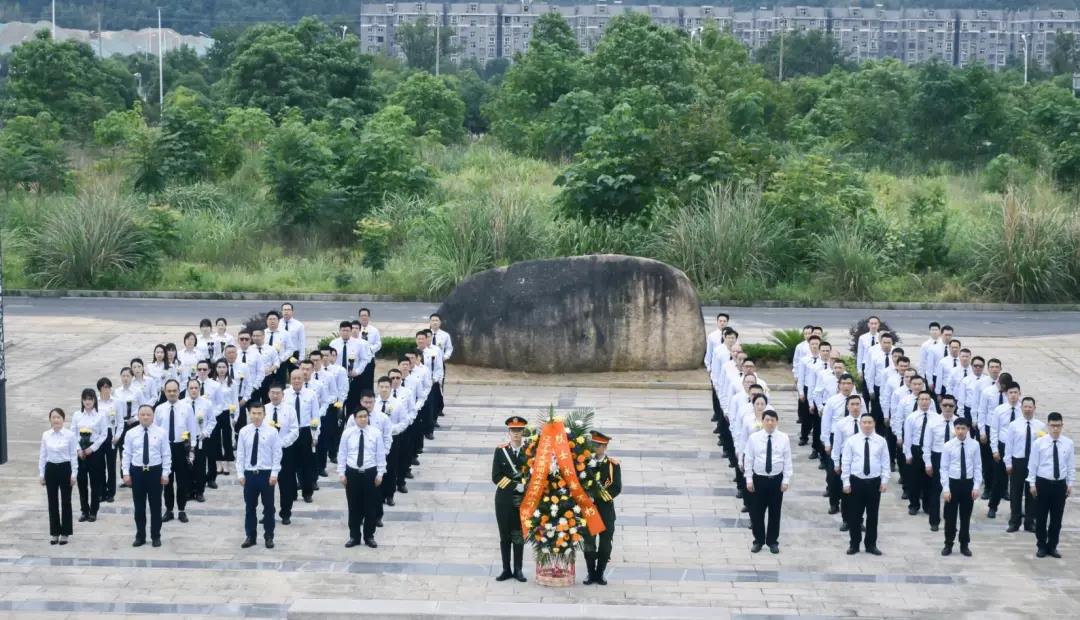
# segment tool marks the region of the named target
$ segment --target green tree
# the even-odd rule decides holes
[[[1055,35],[1050,53],[1048,58],[1051,71],[1054,75],[1070,75],[1080,67],[1080,44],[1075,33],[1068,33],[1059,31]]]
[[[395,37],[406,57],[407,65],[412,68],[434,73],[436,61],[436,30],[434,23],[435,16],[423,16],[418,19],[401,25],[396,29]],[[450,43],[453,32],[451,28],[443,27],[439,28],[440,50],[439,60],[441,67],[445,68],[449,62],[450,56],[454,51]]]
[[[221,148],[215,132],[215,122],[207,103],[200,94],[185,87],[178,87],[167,96],[163,112],[161,125],[162,135],[156,147],[161,151],[163,174],[169,183],[187,184],[199,180],[212,178],[218,172],[228,172],[219,169]]]
[[[62,133],[67,137],[88,138],[92,135],[93,122],[103,117],[110,111],[128,109],[136,99],[135,80],[118,61],[98,59],[89,45],[74,41],[53,42],[47,30],[36,33],[34,38],[15,47],[10,57],[9,76],[5,84],[6,99],[0,102],[0,113],[5,119],[19,115],[34,116],[46,110],[60,125]]]
[[[692,60],[687,38],[673,28],[655,25],[645,13],[628,13],[613,18],[605,29],[604,36],[597,45],[595,52],[588,60],[588,82],[592,89],[614,99],[621,90],[651,86],[658,87],[668,103],[687,103],[695,96],[693,85],[696,75],[696,69]]]
[[[465,106],[464,123],[466,130],[474,134],[480,134],[487,131],[488,123],[482,112],[483,108],[493,96],[494,92],[492,85],[482,79],[475,69],[467,68],[458,73],[454,82],[457,91]]]
[[[911,118],[915,121],[912,127],[912,151],[918,156],[958,162],[966,162],[1002,151],[1013,141],[1010,129],[1006,124],[1007,117],[1002,85],[991,71],[980,65],[959,69],[954,69],[938,61],[919,67],[912,102]]]
[[[35,117],[17,116],[7,121],[0,131],[0,189],[8,191],[18,188],[29,189],[36,187],[43,191],[57,191],[69,189],[71,185],[71,170],[60,136],[60,124],[47,112],[41,112]]]
[[[448,86],[444,80],[426,72],[420,71],[412,74],[402,83],[389,98],[389,104],[401,107],[413,121],[416,135],[432,134],[440,141],[447,144],[460,142],[464,136],[465,105],[459,94]]]
[[[308,226],[316,221],[317,201],[329,188],[330,172],[333,155],[325,138],[298,118],[290,117],[270,136],[263,161],[263,170],[271,194],[281,210],[281,223],[285,226],[295,225]]]
[[[95,143],[101,146],[113,148],[129,146],[135,141],[139,133],[146,130],[147,125],[142,113],[142,106],[136,103],[131,110],[112,111],[103,118],[95,122],[93,127]]]
[[[569,158],[581,150],[590,128],[595,126],[605,112],[603,101],[598,95],[586,90],[576,90],[562,96],[543,115],[539,121],[531,126],[533,131],[531,152],[553,159]]]
[[[783,35],[783,78],[787,79],[803,75],[817,76],[824,75],[835,68],[848,69],[850,64],[843,57],[838,42],[830,35],[821,31],[811,31],[806,33],[788,32]],[[765,46],[758,48],[755,55],[758,63],[763,66],[766,76],[775,79],[779,76],[781,37],[777,35],[772,37]]]
[[[267,113],[258,108],[247,108],[231,107],[225,110],[225,117],[223,126],[227,134],[238,140],[250,152],[254,152],[263,145],[273,129],[273,122]]]

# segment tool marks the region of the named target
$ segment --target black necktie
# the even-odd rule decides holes
[[[384,400],[382,403],[381,411],[384,413],[386,413],[386,406],[387,404]]]
[[[947,443],[949,440],[949,433],[950,425],[949,421],[946,421],[943,436],[943,443]]]
[[[957,366],[957,358],[953,358],[953,368],[956,368]]]
[[[274,332],[270,332],[270,336],[269,343],[270,346],[273,346],[274,342]]]
[[[853,435],[858,433],[858,419],[854,419],[856,420],[853,420]]]
[[[242,362],[245,363],[246,363],[246,350],[242,352]]]
[[[866,436],[864,447],[863,472],[865,476],[869,476],[871,472],[870,459],[870,438]]]
[[[928,420],[928,412],[924,412],[924,417],[921,428],[919,438],[919,444],[921,448],[924,442],[925,436],[925,431],[927,426]]]
[[[278,422],[278,407],[276,404],[273,409],[273,421],[276,425]]]
[[[999,390],[999,400],[998,405],[1004,404],[1003,403],[1004,399],[1003,392],[1000,392]]]
[[[960,454],[960,480],[967,480],[966,471],[966,450],[965,443],[961,441],[960,446],[961,447]]]
[[[968,375],[968,371],[966,367],[963,372],[963,376],[965,379]]]
[[[1030,452],[1031,444],[1031,423],[1029,419],[1026,424],[1026,433],[1024,450],[1024,454],[1023,458],[1027,458]]]
[[[250,465],[253,469],[257,467],[258,459],[259,435],[259,430],[256,426],[252,444],[252,448],[250,461]]]
[[[890,355],[886,355],[885,366],[885,368],[889,368],[891,356]]]
[[[289,331],[289,325],[290,321],[286,319],[285,324],[285,330],[288,331]]]
[[[296,422],[299,429],[300,424],[301,416],[300,418],[301,404],[300,395],[298,391],[295,396],[294,406],[296,413]]]
[[[346,367],[347,363],[347,341],[343,340],[342,347],[342,356],[341,363],[342,367]]]
[[[364,434],[364,430],[361,429],[359,434],[358,451],[356,466],[358,470],[363,471],[363,466],[365,446]]]
[[[125,419],[131,419],[132,401],[129,400],[126,404],[126,415]]]
[[[1053,444],[1053,479],[1056,480],[1060,479],[1060,467],[1059,462],[1058,441],[1054,439]]]
[[[200,382],[200,396],[205,395],[205,386],[204,382]]]
[[[149,466],[150,458],[150,453],[149,435],[148,428],[144,427],[143,448],[143,463],[144,467]]]
[[[175,416],[175,410],[173,404],[170,407],[170,416],[169,439],[170,443],[175,442],[175,422],[174,424]]]
[[[765,473],[770,475],[772,472],[772,437],[770,433],[768,436],[766,450]]]
[[[1014,405],[1011,410],[1010,423],[1014,421],[1015,421],[1016,408]]]
[[[229,365],[229,378],[230,380],[234,380],[234,374],[233,365],[231,362]]]
[[[872,334],[870,345],[873,346],[877,345],[876,344],[876,336]]]
[[[396,398],[397,396],[397,389],[396,387],[393,391],[392,395]]]

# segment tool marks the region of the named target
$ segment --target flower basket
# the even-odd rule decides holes
[[[569,587],[576,584],[576,564],[575,560],[576,554],[572,553],[553,554],[547,561],[541,560],[541,554],[537,554],[535,580],[539,585],[550,587]]]

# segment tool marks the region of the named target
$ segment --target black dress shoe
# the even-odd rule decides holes
[[[255,541],[253,539],[249,538],[245,538],[241,545],[241,548],[249,548],[255,545]]]
[[[522,583],[527,582],[527,578],[523,574],[520,569],[515,571],[513,575],[514,579]],[[601,575],[597,575],[597,583],[600,585],[608,585]]]
[[[869,547],[865,550],[869,553],[876,556],[880,556],[883,555],[881,551],[875,546],[873,547]]]
[[[290,517],[281,517],[281,523],[284,525],[290,525],[291,521]]]
[[[415,466],[419,466],[420,464],[418,458],[414,457],[411,461],[411,465]],[[407,473],[411,474],[411,471]],[[408,474],[406,477],[410,477]]]
[[[745,505],[743,505],[740,510],[740,512],[745,513],[749,512],[748,511],[748,507]]]
[[[303,501],[306,503],[312,503],[313,499],[311,495],[307,495],[303,497]]]
[[[808,457],[808,460],[817,460],[819,459],[819,455],[816,451],[812,451]]]
[[[206,487],[212,489],[218,489],[218,485],[213,481],[208,481]]]
[[[388,497],[384,499],[384,503],[388,506],[395,506],[396,502],[395,501],[392,497]]]
[[[901,495],[901,499],[904,500],[905,500],[909,499],[908,494],[906,491],[903,491]]]
[[[909,515],[914,516],[918,514],[919,513],[919,509],[915,507],[909,507],[908,512]]]
[[[589,573],[587,577],[583,582],[583,585],[592,585],[597,583],[595,573]],[[508,572],[507,574],[507,579],[511,576]]]
[[[316,491],[320,490],[320,487],[318,483],[316,481],[313,486],[313,490]]]
[[[409,492],[406,485],[403,484],[397,487],[397,492],[405,494]]]
[[[952,551],[952,546],[950,545],[945,545],[942,550],[941,553],[942,556],[947,556],[951,555]]]
[[[1032,525],[1024,525],[1024,531],[1034,533],[1036,528]]]
[[[838,530],[842,532],[848,532],[850,528],[848,523],[847,522],[843,522]]]
[[[1048,555],[1046,550],[1040,549],[1038,549],[1036,553],[1036,557],[1039,558],[1044,558]]]
[[[178,515],[178,520],[182,523],[187,523],[189,520],[187,516],[185,511],[180,511]]]
[[[840,511],[839,507],[835,506],[830,506],[828,513],[829,515],[833,515],[839,513]]]
[[[412,479],[415,477],[414,476],[411,472],[407,472],[404,474],[404,478],[407,479]]]
[[[1048,549],[1047,554],[1057,559],[1061,559],[1062,557],[1060,553],[1055,549],[1053,550],[1049,550]]]
[[[132,546],[135,547],[140,547],[146,544],[146,542],[144,538],[137,538],[133,541]]]
[[[371,548],[376,548],[379,546],[378,545],[374,539],[369,539],[365,541],[365,545]]]
[[[829,497],[829,492],[830,491],[826,490],[822,492],[821,496],[824,497]]]
[[[194,499],[198,502],[202,503],[205,502],[205,498],[203,494],[197,494]]]
[[[167,511],[163,514],[162,518],[162,522],[168,522],[174,519],[174,516],[172,511]]]
[[[227,470],[224,471],[219,473],[219,475],[227,476],[231,473]]]
[[[115,496],[109,496],[105,498],[104,499],[103,501],[107,503],[113,503],[115,498],[113,497]]]
[[[328,475],[326,470],[324,469],[322,469],[318,474],[319,477],[327,477]]]
[[[434,434],[432,433],[429,433],[425,434],[425,439],[431,441],[435,440],[434,439]]]
[[[382,519],[378,519],[376,523],[376,527],[384,527]]]
[[[994,508],[990,508],[987,514],[987,518],[993,519],[996,518],[997,510]]]
[[[67,536],[61,536],[58,543],[61,546],[67,545],[68,541]]]
[[[752,553],[756,553],[760,552],[763,547],[763,544],[759,543],[753,543],[751,550]]]
[[[59,537],[57,536],[53,536],[50,541],[50,545],[57,545],[59,542]]]
[[[162,544],[160,539],[152,539],[151,546],[157,548],[157,547],[161,547]]]
[[[743,496],[743,491],[738,489],[735,495],[735,496],[737,499],[741,499]]]
[[[96,522],[97,516],[96,514],[91,514],[87,517],[87,521],[92,522]]]
[[[933,524],[930,526],[930,530],[933,532],[938,532],[939,530],[939,524]]]
[[[512,579],[513,575],[509,570],[505,570],[497,576],[495,580],[500,582]],[[593,582],[586,582],[587,585]]]
[[[859,548],[855,546],[849,546],[849,547],[846,552],[847,555],[853,555],[859,553]]]
[[[349,538],[346,542],[344,546],[347,548],[350,548],[355,546],[359,544],[355,539],[351,538]]]
[[[273,549],[275,545],[274,544],[274,540],[271,538],[266,538],[265,541],[265,547],[268,549]]]
[[[798,446],[803,446],[807,445],[808,441],[806,438],[801,438],[798,443]]]
[[[440,424],[436,421],[434,424],[434,428],[442,428]]]
[[[982,500],[988,500],[989,498],[989,492],[984,490],[981,495],[980,498]]]
[[[971,557],[972,553],[968,545],[962,545],[961,544],[960,549],[961,554],[967,557]]]
[[[1007,533],[1013,533],[1019,531],[1020,528],[1019,525],[1010,524],[1007,528]]]

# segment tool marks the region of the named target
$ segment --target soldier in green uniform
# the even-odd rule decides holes
[[[588,473],[594,483],[587,489],[595,504],[606,529],[596,537],[586,532],[584,540],[584,553],[589,577],[584,581],[585,585],[597,584],[608,585],[603,575],[610,559],[616,515],[614,500],[621,492],[621,465],[616,459],[607,456],[606,449],[611,437],[597,431],[591,433],[595,452],[594,463],[590,462]]]
[[[492,469],[492,481],[497,487],[495,495],[495,510],[500,536],[500,546],[503,571],[495,580],[503,581],[513,578],[520,582],[528,581],[522,572],[524,544],[519,515],[519,509],[524,493],[524,480],[520,469],[526,459],[523,448],[523,433],[528,421],[518,416],[512,416],[505,421],[509,434],[510,442],[497,447],[494,451]],[[513,552],[513,572],[511,572],[511,548]]]

